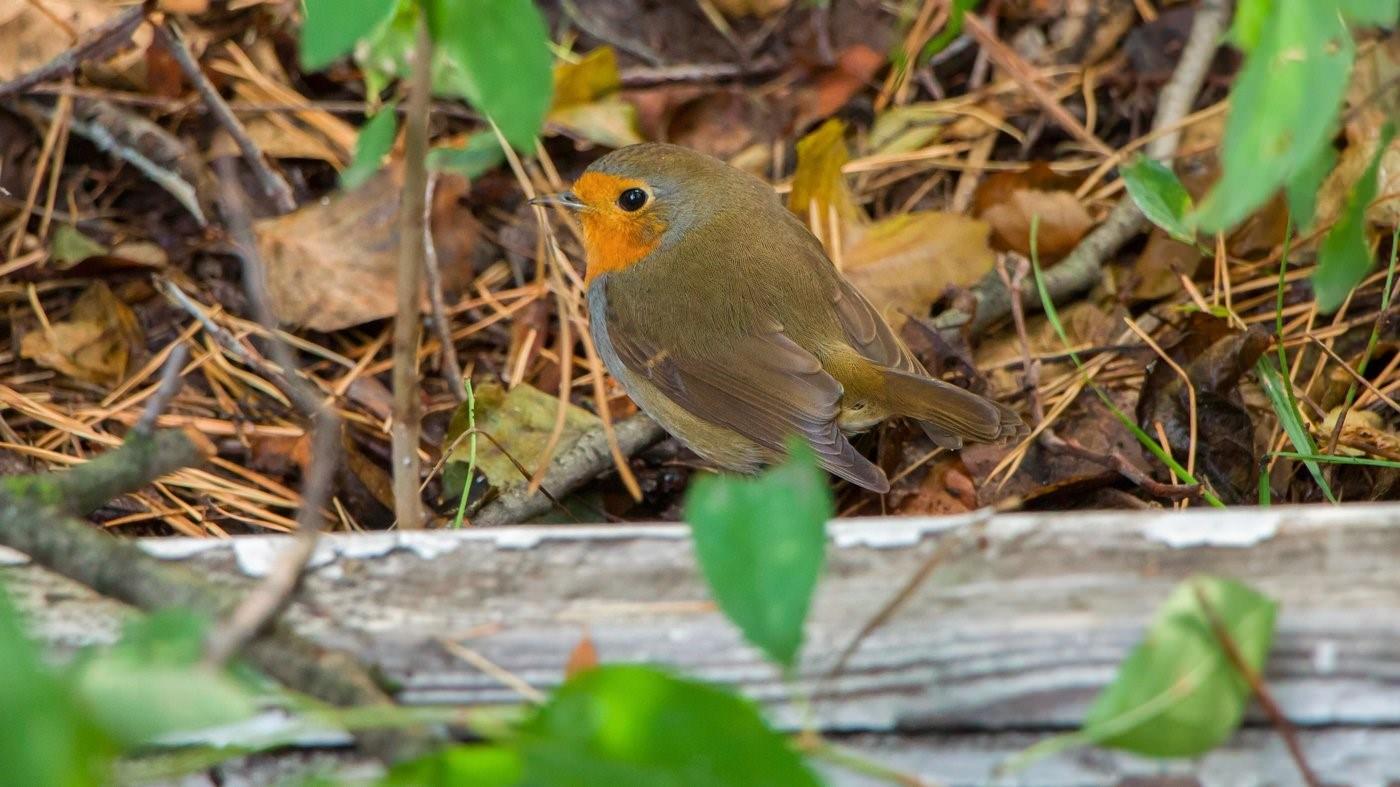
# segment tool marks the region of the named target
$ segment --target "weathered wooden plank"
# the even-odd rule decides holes
[[[833,522],[828,570],[814,605],[798,690],[818,694],[812,709],[819,728],[834,732],[905,735],[911,764],[977,732],[1043,732],[1074,725],[1175,582],[1199,571],[1248,581],[1280,601],[1279,629],[1267,676],[1286,712],[1305,727],[1356,729],[1400,723],[1400,505],[1147,513],[1010,514],[988,517]],[[708,680],[734,685],[764,703],[777,723],[794,727],[799,717],[792,690],[709,604],[682,526],[525,527],[470,531],[330,537],[289,618],[302,633],[360,652],[400,683],[404,702],[499,703],[519,700],[512,690],[448,653],[437,640],[453,637],[543,691],[559,683],[566,656],[586,628],[604,660],[658,662]],[[32,566],[11,566],[0,573],[44,639],[60,649],[111,638],[121,609]],[[272,536],[222,542],[148,541],[148,548],[237,583],[249,583],[282,542]],[[947,555],[927,584],[857,652],[840,678],[820,680],[848,640],[941,542]],[[1381,756],[1395,741],[1390,732],[1359,740],[1356,760],[1400,780],[1400,758]],[[1267,734],[1249,752],[1273,752]]]

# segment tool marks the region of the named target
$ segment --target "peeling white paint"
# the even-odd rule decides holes
[[[1260,509],[1242,509],[1237,512],[1200,512],[1190,515],[1163,513],[1154,516],[1142,525],[1142,533],[1145,538],[1176,548],[1206,546],[1229,547],[1249,547],[1270,539],[1278,533],[1280,516],[1271,511]]]
[[[1322,675],[1329,675],[1336,671],[1337,665],[1337,642],[1333,640],[1324,640],[1317,643],[1312,654],[1313,668]]]
[[[195,538],[143,538],[137,542],[140,548],[149,555],[164,560],[182,560],[209,551],[227,548],[234,539]]]
[[[254,577],[265,577],[271,570],[282,552],[294,546],[295,542],[293,538],[284,536],[254,536],[233,539],[233,550],[238,567],[243,574]],[[307,563],[307,568],[312,569],[327,565],[336,559],[336,549],[329,539],[321,538]]]

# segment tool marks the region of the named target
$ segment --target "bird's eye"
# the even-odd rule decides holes
[[[621,193],[617,200],[617,205],[625,211],[632,212],[640,209],[646,204],[648,197],[646,191],[640,188],[629,188]]]

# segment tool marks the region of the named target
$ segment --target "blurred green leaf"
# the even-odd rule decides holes
[[[1268,200],[1295,175],[1316,160],[1319,149],[1330,141],[1355,55],[1355,45],[1333,3],[1314,0],[1275,0],[1274,7],[1262,20],[1256,46],[1248,55],[1231,92],[1230,107],[1222,148],[1222,176],[1198,207],[1199,227],[1211,233],[1233,227]]]
[[[462,146],[441,146],[431,149],[428,154],[428,167],[433,170],[452,172],[470,179],[474,179],[501,164],[505,157],[497,138],[492,133],[477,133],[471,135]]]
[[[1338,158],[1335,148],[1329,144],[1324,144],[1293,176],[1285,186],[1285,194],[1293,220],[1301,228],[1310,227],[1315,215],[1318,192],[1324,180],[1336,164]]]
[[[493,119],[508,142],[519,150],[530,152],[552,99],[553,81],[547,31],[541,14],[530,0],[426,0],[429,24],[434,39],[456,77],[453,84],[472,105]]]
[[[1174,238],[1186,243],[1195,242],[1195,232],[1188,222],[1188,216],[1192,208],[1192,200],[1188,192],[1171,169],[1158,161],[1140,156],[1130,165],[1120,170],[1128,192],[1134,202],[1147,218]]]
[[[966,12],[975,9],[981,0],[952,0],[948,20],[943,29],[924,46],[920,56],[921,63],[926,61],[943,50],[961,36]]]
[[[691,524],[698,561],[718,605],[752,643],[785,668],[792,668],[802,641],[803,628],[810,601],[824,563],[826,522],[833,514],[833,500],[824,474],[819,468],[811,448],[800,441],[792,441],[787,461],[752,479],[729,476],[701,476],[693,480],[684,503],[684,518]]]
[[[1376,152],[1362,176],[1353,186],[1340,215],[1323,240],[1318,253],[1318,264],[1312,276],[1312,282],[1319,312],[1329,314],[1339,308],[1350,293],[1366,276],[1374,263],[1366,235],[1366,208],[1376,196],[1379,165],[1395,134],[1394,125],[1388,124],[1383,130]]]
[[[379,112],[370,117],[359,130],[351,163],[340,175],[340,187],[346,190],[358,187],[379,171],[393,144],[397,128],[396,104],[390,103],[381,108]]]
[[[1264,23],[1274,7],[1274,0],[1240,0],[1236,7],[1232,25],[1227,37],[1232,44],[1247,54],[1253,51],[1259,40]]]
[[[409,72],[409,62],[416,39],[416,31],[421,12],[417,0],[398,0],[392,12],[364,38],[363,45],[354,48],[355,61],[364,75],[367,96],[372,100],[377,99],[394,79],[406,76]],[[435,78],[435,92],[441,92],[437,83]]]
[[[368,36],[393,10],[396,0],[304,0],[304,21],[300,36],[300,58],[303,69],[310,71],[318,70],[350,51],[359,40]]]
[[[97,726],[87,719],[69,692],[41,662],[38,650],[25,635],[18,613],[5,593],[0,588],[0,666],[0,751],[0,770],[6,783],[18,785],[53,785],[57,787],[82,787],[106,783],[105,774],[116,749]]]
[[[1098,744],[1156,757],[1186,757],[1201,754],[1224,742],[1240,724],[1251,691],[1249,685],[1230,662],[1199,599],[1204,598],[1238,648],[1244,662],[1256,672],[1261,671],[1272,644],[1276,606],[1274,602],[1239,582],[1209,577],[1197,577],[1181,582],[1160,609],[1146,637],[1120,665],[1116,679],[1100,693],[1087,714],[1082,735]]]
[[[125,747],[148,743],[162,734],[197,730],[247,719],[258,710],[253,693],[226,671],[207,668],[200,663],[206,627],[205,620],[185,610],[166,610],[129,623],[120,642],[110,648],[88,652],[73,667],[73,684],[96,722]]]
[[[560,687],[535,717],[522,726],[520,743],[525,763],[523,784],[532,787],[591,787],[598,784],[613,787],[735,787],[779,785],[797,787],[819,784],[784,737],[769,729],[754,704],[720,689],[643,666],[605,666],[580,673]]]
[[[437,785],[457,787],[512,787],[521,783],[523,776],[522,760],[519,751],[502,746],[480,745],[464,745],[450,747],[415,760],[395,765],[380,783],[384,787],[431,787]]]
[[[1340,9],[1347,21],[1357,26],[1395,27],[1400,16],[1400,0],[1339,0]]]

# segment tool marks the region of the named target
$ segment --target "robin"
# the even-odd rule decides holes
[[[811,444],[825,470],[880,494],[890,489],[886,473],[855,450],[847,438],[898,415],[916,420],[937,446],[957,450],[967,441],[994,442],[1025,433],[1022,419],[1007,407],[930,376],[868,300],[831,263],[819,241],[780,201],[768,183],[711,157],[671,144],[648,143],[621,148],[593,162],[567,192],[534,200],[538,204],[559,204],[578,213],[585,245],[587,294],[592,337],[607,367],[641,409],[701,456],[727,469],[750,473],[783,457],[785,441],[795,434]]]

